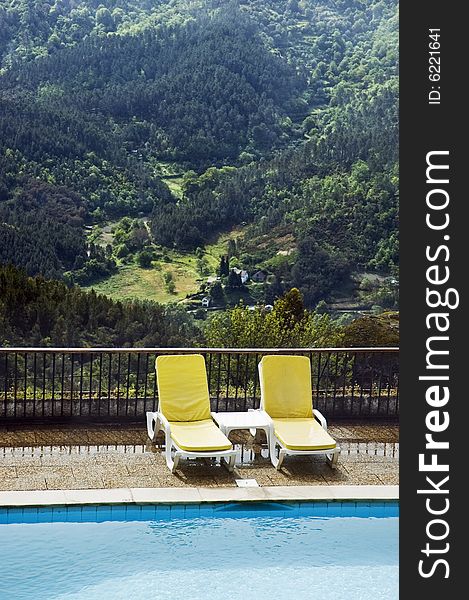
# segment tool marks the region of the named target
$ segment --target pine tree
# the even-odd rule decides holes
[[[229,258],[224,256],[221,256],[219,268],[219,273],[220,277],[228,276],[229,274]]]

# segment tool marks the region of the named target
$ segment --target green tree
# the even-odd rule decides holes
[[[222,285],[220,282],[216,281],[217,282],[214,282],[210,289],[210,295],[214,302],[218,305],[222,304],[226,301],[225,296],[224,290]]]
[[[210,272],[210,268],[208,263],[205,257],[203,256],[200,258],[198,258],[196,263],[197,265],[197,269],[199,273],[201,276],[205,276],[209,274]]]
[[[229,275],[229,258],[222,255],[220,259],[219,269],[218,272],[220,277],[227,276]]]
[[[138,262],[139,266],[146,269],[151,268],[152,264],[152,257],[153,259],[152,253],[146,250],[142,250],[138,255]]]
[[[229,238],[228,242],[227,257],[228,262],[231,257],[236,257],[238,254],[238,250],[237,243],[236,239]]]
[[[96,21],[97,25],[101,25],[107,33],[115,29],[115,25],[113,17],[110,11],[105,7],[100,7],[96,12]]]
[[[331,319],[328,315],[307,311],[300,317],[297,312],[298,306],[296,299],[291,303],[291,299],[279,299],[274,305],[274,309],[270,312],[266,312],[261,307],[251,310],[244,306],[240,306],[215,314],[210,320],[206,329],[207,344],[224,347],[315,347],[340,345],[342,338],[341,329]],[[298,296],[294,292],[293,299]]]
[[[227,287],[231,289],[242,287],[242,283],[240,274],[235,272],[232,268],[229,273],[227,283]]]
[[[129,255],[129,251],[130,252],[128,247],[125,243],[120,245],[119,245],[116,250],[116,254],[117,258],[123,258]]]
[[[344,345],[348,347],[376,347],[399,346],[399,314],[394,312],[386,312],[376,316],[366,316],[355,320],[344,327]]]
[[[296,288],[293,288],[288,291],[280,298],[275,302],[273,310],[274,318],[278,319],[279,323],[282,323],[284,328],[294,328],[297,324],[301,324],[303,320],[307,318],[307,313],[304,306],[303,297],[300,291]]]
[[[171,294],[175,294],[175,284],[173,274],[171,271],[165,271],[163,274],[163,279],[165,286],[166,291]]]

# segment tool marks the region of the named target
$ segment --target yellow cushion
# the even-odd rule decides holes
[[[156,357],[156,368],[160,410],[168,421],[199,421],[207,419],[211,419],[209,394],[205,364],[205,360],[202,355],[168,355]]]
[[[324,450],[336,448],[336,443],[332,437],[321,426],[318,421],[312,418],[307,419],[273,419],[275,434],[285,447],[291,450]]]
[[[271,356],[264,356],[261,362],[261,390],[264,410],[273,418],[313,418],[312,407],[312,396],[311,367],[309,358],[302,356]]]
[[[232,449],[232,445],[228,439],[214,423],[212,419],[193,422],[171,422],[171,437],[176,444],[183,450],[196,452],[229,450]]]

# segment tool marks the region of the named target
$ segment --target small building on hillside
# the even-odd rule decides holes
[[[207,296],[202,299],[202,307],[205,308],[209,308],[211,302],[211,298],[208,296]]]
[[[243,285],[249,280],[249,275],[247,271],[236,268],[231,269],[238,275],[240,276],[241,282]]]
[[[256,272],[251,276],[252,281],[256,283],[264,283],[267,277],[267,273],[262,270],[260,270]]]

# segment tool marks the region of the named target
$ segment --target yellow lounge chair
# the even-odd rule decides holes
[[[279,470],[286,455],[304,455],[325,454],[329,465],[333,468],[336,466],[340,450],[335,441],[327,432],[327,421],[318,409],[313,409],[312,400],[311,367],[310,360],[303,356],[270,355],[264,357],[259,364],[259,369],[261,396],[261,407],[272,419],[269,448],[272,464]],[[281,448],[277,458],[277,445]]]
[[[153,439],[160,429],[165,431],[165,454],[168,467],[173,473],[177,467],[180,458],[194,458],[205,457],[225,459],[229,470],[233,470],[236,453],[230,441],[214,423],[210,410],[210,401],[205,363],[203,355],[166,355],[157,357],[156,367],[159,402],[158,412],[147,412],[147,429],[149,437]],[[175,450],[174,458],[172,454],[173,446]]]

